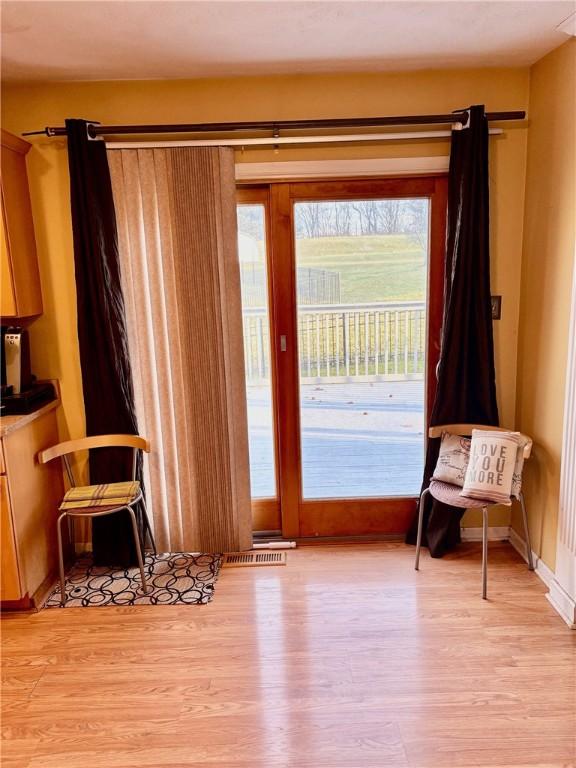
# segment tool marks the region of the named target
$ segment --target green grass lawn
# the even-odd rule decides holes
[[[408,235],[368,235],[347,237],[330,237],[310,239],[301,238],[296,241],[298,266],[331,270],[340,274],[341,300],[345,303],[403,300],[424,300],[426,280],[426,254],[416,239]]]

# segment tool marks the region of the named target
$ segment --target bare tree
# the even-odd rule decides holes
[[[428,202],[424,199],[387,199],[385,200],[363,200],[344,202],[307,202],[298,205],[297,228],[298,235],[310,238],[361,235],[410,234],[424,249],[427,243],[428,219]]]
[[[301,220],[306,237],[311,238],[319,237],[320,233],[321,203],[307,203],[307,204],[299,206],[298,212],[300,222]]]
[[[403,200],[395,199],[382,201],[378,208],[378,234],[393,234],[401,231],[402,209]]]
[[[351,210],[348,203],[334,203],[334,224],[335,234],[339,236],[349,236],[351,233]]]
[[[426,252],[428,245],[429,215],[428,210],[428,201],[424,199],[412,199],[406,201],[405,227],[404,231],[412,236],[410,238]]]
[[[359,224],[360,234],[378,234],[378,207],[379,201],[371,200],[354,201],[350,204],[352,209],[355,213]]]

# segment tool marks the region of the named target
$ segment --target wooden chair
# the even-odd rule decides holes
[[[65,605],[65,578],[61,523],[66,518],[87,517],[91,518],[108,515],[124,510],[130,514],[143,591],[147,592],[142,551],[134,509],[134,505],[141,504],[146,529],[149,534],[155,551],[156,549],[140,485],[136,478],[138,451],[150,452],[150,444],[145,438],[135,435],[114,434],[94,436],[60,443],[38,453],[38,461],[43,464],[60,457],[63,461],[70,487],[63,499],[60,507],[61,513],[57,521],[57,530],[61,595],[61,604]],[[133,453],[132,470],[132,481],[127,483],[117,483],[86,486],[79,488],[76,484],[69,459],[70,454],[91,449],[117,447],[132,448]],[[117,496],[123,495],[121,502],[106,504],[106,498]]]
[[[423,524],[424,500],[427,494],[439,501],[460,508],[482,508],[483,518],[482,559],[482,597],[486,600],[487,594],[488,521],[488,508],[497,504],[493,501],[469,498],[460,495],[461,487],[432,479],[428,487],[422,491],[419,502],[418,526],[415,563],[415,569],[419,571],[419,564]],[[498,427],[474,424],[449,424],[430,427],[428,434],[430,438],[441,438],[443,431],[456,435],[470,437],[473,429],[505,432],[510,430]],[[521,505],[527,550],[528,566],[529,570],[534,570],[526,509],[523,493],[521,491],[518,498]],[[531,453],[532,443],[528,442],[524,448],[524,459],[528,459]]]

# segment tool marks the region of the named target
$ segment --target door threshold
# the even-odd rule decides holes
[[[283,539],[282,532],[279,530],[264,530],[260,531],[253,531],[253,542],[258,543],[263,540],[270,541],[282,541]]]
[[[253,533],[253,538],[255,543],[263,540],[270,541],[295,541],[298,546],[313,546],[323,544],[348,544],[359,543],[398,542],[403,542],[405,537],[405,533],[387,534],[372,534],[348,536],[325,536],[303,537],[283,537],[281,531],[259,531]]]
[[[375,534],[348,536],[319,536],[298,538],[294,538],[298,546],[332,545],[365,544],[385,542],[404,542],[405,534],[399,533],[397,534]]]

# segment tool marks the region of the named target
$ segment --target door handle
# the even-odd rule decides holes
[[[280,335],[280,351],[282,352],[286,352],[287,350],[287,339],[286,335]]]

